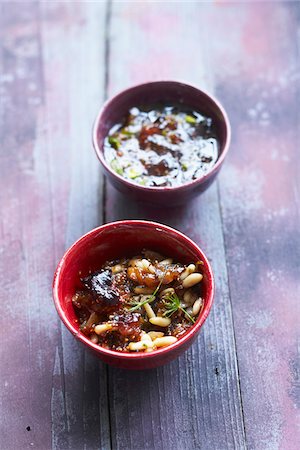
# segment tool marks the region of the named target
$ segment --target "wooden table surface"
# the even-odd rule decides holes
[[[300,242],[299,147],[300,135],[300,3],[278,2],[261,3],[191,2],[63,2],[49,0],[45,2],[1,2],[1,54],[0,58],[1,114],[0,194],[1,280],[1,419],[0,448],[6,450],[32,449],[86,449],[163,450],[224,449],[295,450],[300,448],[299,418]],[[67,247],[85,232],[102,223],[125,218],[152,219],[175,227],[194,239],[207,253],[215,272],[217,288],[213,309],[197,341],[187,353],[167,366],[151,371],[131,372],[110,368],[85,351],[73,338],[59,320],[52,302],[51,286],[54,268]],[[105,180],[91,145],[91,126],[104,99],[124,88],[140,82],[159,79],[178,79],[193,83],[215,94],[223,103],[231,120],[233,136],[228,158],[216,182],[198,199],[180,208],[154,209],[123,198]]]

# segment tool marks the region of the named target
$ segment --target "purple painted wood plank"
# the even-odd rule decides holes
[[[54,113],[59,97],[66,102],[62,111],[63,117],[51,116],[52,133],[55,137],[52,146],[53,153],[59,141],[62,147],[56,151],[63,152],[68,148],[68,157],[63,170],[68,166],[70,175],[68,181],[70,190],[67,207],[67,215],[66,234],[60,238],[66,247],[85,232],[101,223],[103,213],[99,207],[102,199],[101,182],[99,172],[90,143],[91,125],[96,113],[99,103],[103,98],[104,75],[103,70],[104,54],[105,10],[104,5],[87,5],[77,4],[76,7],[60,4],[43,5],[42,16],[42,30],[45,65],[46,86],[56,85],[54,91],[49,93],[50,111]],[[106,368],[93,357],[84,351],[61,324],[61,344],[59,348],[61,361],[62,381],[61,388],[64,396],[65,418],[65,428],[61,430],[61,422],[55,418],[60,405],[56,404],[52,409],[53,437],[52,446],[59,449],[100,448],[106,449],[110,447],[107,401]],[[58,165],[54,159],[49,165],[54,180],[59,183],[60,177],[56,172]],[[55,202],[54,209],[59,221],[60,211],[60,202]],[[67,136],[60,122],[63,118],[67,119]],[[66,36],[66,25],[70,30]]]
[[[1,317],[1,410],[4,414],[2,419],[1,442],[2,448],[30,448],[32,441],[38,446],[51,446],[51,425],[48,409],[49,396],[43,387],[51,388],[51,369],[54,363],[54,354],[47,347],[55,349],[57,320],[49,300],[49,285],[51,281],[51,272],[54,266],[53,261],[52,240],[48,238],[49,230],[45,217],[50,217],[51,213],[49,186],[46,179],[42,193],[35,179],[36,165],[34,147],[43,95],[42,72],[40,62],[41,57],[37,10],[30,2],[25,9],[16,4],[1,4],[1,180],[3,184],[0,195],[1,209],[1,297],[4,310]],[[40,419],[44,424],[42,434],[36,426]],[[42,265],[52,267],[48,274],[43,272]],[[40,170],[46,169],[42,160]],[[30,432],[26,429],[30,425]]]
[[[300,338],[300,288],[299,281],[300,265],[299,202],[300,176],[299,153],[300,123],[300,75],[299,52],[300,12],[299,3],[284,3],[278,4],[235,5],[212,9],[217,32],[210,48],[211,58],[210,70],[214,71],[219,96],[224,99],[233,124],[234,138],[227,165],[221,176],[220,187],[230,287],[232,298],[247,438],[250,448],[277,450],[282,449],[295,450],[299,448],[300,436],[299,346]],[[226,47],[219,45],[226,38]],[[222,65],[222,71],[213,70]]]
[[[185,232],[201,245],[212,260],[217,280],[217,294],[214,308],[196,344],[184,356],[165,367],[149,372],[133,374],[109,368],[109,389],[111,410],[112,448],[125,449],[153,448],[158,449],[197,449],[244,448],[245,444],[231,311],[227,281],[224,246],[216,183],[206,194],[186,207],[163,211],[134,204],[120,196],[111,186],[107,186],[106,217],[107,221],[125,218],[145,218],[157,220],[174,226]],[[208,9],[199,4],[161,3],[158,14],[157,5],[148,3],[144,5],[119,4],[112,9],[109,85],[111,94],[128,85],[151,79],[168,78],[180,78],[212,89],[212,84],[205,74],[205,55],[202,49],[203,45],[202,22],[201,16]]]
[[[1,113],[1,172],[4,189],[0,191],[1,213],[1,298],[6,311],[1,316],[1,410],[5,412],[1,425],[1,448],[10,450],[28,448],[49,449],[110,448],[105,367],[84,351],[64,329],[57,316],[51,299],[51,286],[54,269],[66,246],[87,230],[99,224],[102,214],[98,207],[101,194],[99,172],[90,144],[91,125],[99,104],[103,99],[104,24],[105,20],[105,5],[70,5],[62,3],[12,3],[1,5],[1,78],[3,115]]]
[[[0,168],[4,188],[0,192],[1,222],[1,299],[6,308],[1,317],[1,409],[5,412],[1,424],[1,449],[33,448],[45,449],[110,448],[110,437],[114,448],[204,448],[243,448],[245,443],[238,383],[237,364],[222,229],[223,220],[241,381],[248,448],[297,449],[298,366],[297,361],[299,242],[299,166],[296,152],[299,135],[299,72],[297,37],[299,30],[299,8],[297,4],[199,4],[161,3],[158,10],[156,4],[116,4],[112,12],[110,93],[144,79],[181,78],[216,91],[225,102],[234,125],[234,140],[228,162],[220,176],[221,214],[216,184],[201,198],[184,208],[164,212],[125,202],[113,189],[107,187],[107,220],[128,217],[155,219],[179,228],[198,242],[212,259],[218,288],[214,309],[196,345],[185,355],[167,367],[145,373],[128,373],[106,368],[83,350],[61,326],[52,305],[50,288],[54,266],[66,247],[81,234],[101,222],[101,187],[96,160],[90,147],[90,127],[104,94],[104,4],[45,3],[38,9],[36,3],[1,3],[1,52],[0,56],[1,112],[1,139]],[[278,327],[278,317],[283,318],[285,327]],[[108,414],[108,401],[110,406],[111,437]],[[291,290],[286,293],[287,280]]]

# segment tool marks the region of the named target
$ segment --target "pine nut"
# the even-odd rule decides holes
[[[180,276],[180,280],[184,280],[189,274],[188,270],[186,268],[181,274]]]
[[[189,275],[184,279],[182,284],[184,288],[189,288],[195,285],[201,281],[203,277],[203,275],[199,273],[193,273]]]
[[[148,333],[148,334],[152,340],[156,340],[154,339],[162,337],[164,336],[164,333],[163,332],[151,331],[149,332]]]
[[[155,274],[156,273],[156,269],[155,268],[151,263],[148,268],[148,270],[150,273]]]
[[[146,287],[142,286],[138,286],[134,288],[134,293],[139,294],[144,294],[148,295],[153,293],[153,289]]]
[[[180,276],[180,279],[183,280],[188,277],[191,273],[195,272],[196,268],[197,267],[193,264],[190,264],[184,271]]]
[[[174,288],[167,288],[160,292],[159,296],[162,298],[162,297],[170,295],[173,295],[175,292]]]
[[[196,299],[197,299],[197,295],[190,289],[189,289],[185,291],[183,297],[184,303],[189,306],[189,305],[193,304]]]
[[[135,263],[135,267],[137,267],[141,269],[144,269],[144,264],[143,266],[142,260],[136,260]]]
[[[128,348],[129,350],[134,351],[145,350],[153,347],[153,343],[150,337],[147,333],[143,333],[139,342],[131,342],[129,343]]]
[[[153,343],[151,337],[146,333],[144,333],[141,338],[141,341],[145,343],[146,343],[147,347],[147,348],[151,348],[153,347]]]
[[[143,305],[147,315],[149,318],[149,319],[153,318],[157,317],[156,316],[150,304],[148,303],[146,303]]]
[[[153,341],[154,346],[158,348],[168,346],[175,343],[178,339],[176,337],[172,336],[163,336],[165,337],[157,338]]]
[[[189,315],[192,315],[193,309],[192,307],[188,307],[187,310],[186,310]]]
[[[93,343],[97,344],[99,340],[98,341],[98,337],[97,334],[93,333],[92,333],[90,337],[90,339]]]
[[[120,273],[123,269],[124,267],[120,264],[118,264],[114,266],[111,269],[113,274],[115,274]]]
[[[102,324],[96,325],[94,329],[95,333],[99,335],[107,331],[112,329],[112,325],[108,323],[104,323]]]
[[[144,269],[147,270],[149,268],[150,264],[150,262],[146,259],[142,259],[141,262]]]
[[[203,300],[202,302],[202,298],[198,298],[194,303],[193,305],[192,312],[192,316],[194,316],[198,315],[202,306]]]
[[[141,339],[139,340],[143,341],[147,341],[150,342],[150,338],[151,339],[147,332],[142,331],[141,334]]]
[[[140,342],[130,342],[128,345],[128,349],[132,351],[135,351],[144,350],[148,348],[147,345],[147,343],[142,341],[138,341]]]
[[[171,323],[171,319],[169,318],[159,317],[149,318],[150,323],[153,323],[151,324],[156,325],[162,327],[166,327],[170,325]]]

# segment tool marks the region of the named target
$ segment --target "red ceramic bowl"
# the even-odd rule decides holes
[[[230,144],[230,125],[225,111],[218,101],[207,93],[193,86],[174,81],[151,82],[135,86],[123,91],[105,103],[96,119],[93,130],[93,144],[97,155],[111,183],[121,192],[137,200],[142,200],[154,205],[172,206],[182,204],[207,189],[214,179],[222,165]],[[125,179],[112,170],[105,159],[103,150],[104,140],[112,126],[122,121],[131,107],[136,107],[155,104],[156,103],[171,103],[182,104],[211,117],[216,125],[218,138],[220,146],[220,153],[218,161],[210,172],[202,177],[177,187],[148,187],[135,184]]]
[[[70,332],[81,342],[103,361],[119,368],[134,369],[147,369],[156,367],[169,362],[178,356],[188,348],[195,339],[208,315],[211,308],[214,294],[214,283],[212,271],[209,262],[198,246],[186,236],[176,230],[161,224],[153,222],[134,220],[125,220],[104,225],[89,232],[83,236],[69,248],[59,263],[55,273],[53,284],[53,297],[58,314]],[[124,353],[105,349],[91,342],[79,329],[72,303],[72,298],[77,288],[80,288],[80,278],[88,275],[89,271],[96,271],[106,260],[118,258],[125,256],[132,256],[144,248],[154,249],[183,263],[201,260],[203,261],[203,291],[204,307],[196,322],[185,335],[172,345],[149,353]]]

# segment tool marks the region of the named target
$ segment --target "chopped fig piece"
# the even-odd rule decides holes
[[[113,305],[117,304],[120,298],[120,295],[117,289],[112,286],[113,283],[111,270],[105,270],[100,272],[97,272],[83,279],[82,280],[83,284],[90,290],[94,297],[98,298],[108,305]]]
[[[141,316],[139,313],[135,313],[127,312],[129,313],[117,314],[113,317],[112,322],[113,327],[117,326],[118,332],[123,336],[130,336],[131,340],[138,337],[141,333]]]

